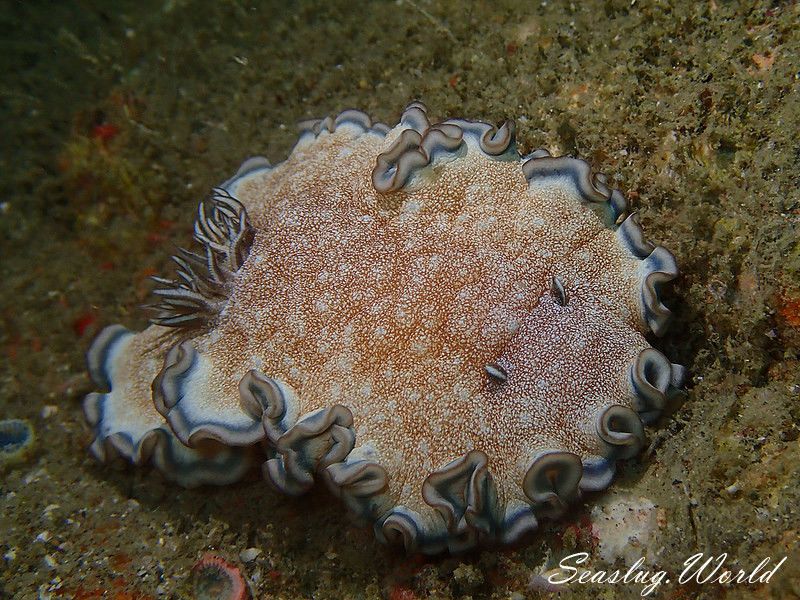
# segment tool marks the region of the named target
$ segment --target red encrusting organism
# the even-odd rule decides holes
[[[250,596],[244,579],[239,568],[218,556],[206,553],[200,560],[196,562],[192,569],[194,596],[197,600],[248,600]]]
[[[114,138],[120,131],[119,127],[111,123],[101,123],[92,127],[91,132],[91,137],[99,140],[104,144]]]

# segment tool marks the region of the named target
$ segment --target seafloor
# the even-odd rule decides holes
[[[0,271],[0,405],[3,418],[29,418],[36,430],[36,450],[23,464],[0,466],[0,598],[191,598],[190,566],[207,550],[240,565],[256,598],[499,598],[532,598],[546,594],[536,577],[572,551],[590,552],[593,571],[629,566],[640,555],[671,578],[650,595],[665,598],[800,598],[800,426],[800,239],[800,192],[800,5],[794,2],[607,0],[603,2],[433,2],[428,0],[273,2],[163,0],[158,2],[84,0],[70,3],[4,2],[0,8],[0,140]],[[224,489],[183,490],[167,483],[154,471],[99,466],[85,452],[90,436],[79,401],[90,389],[82,355],[97,329],[114,321],[141,328],[152,274],[168,272],[174,246],[189,244],[196,201],[253,153],[280,160],[293,145],[297,120],[357,107],[390,124],[411,99],[424,99],[434,117],[461,116],[494,121],[515,117],[523,151],[540,146],[585,157],[625,190],[650,236],[675,252],[683,273],[669,299],[677,317],[660,348],[692,372],[688,389],[651,433],[651,449],[626,465],[611,492],[588,497],[565,522],[548,526],[523,547],[433,559],[405,557],[377,544],[368,531],[353,527],[337,502],[321,490],[297,501],[274,495],[257,479]],[[727,567],[752,569],[762,558],[788,558],[767,584],[676,583],[684,561],[694,553],[728,554]],[[573,584],[560,588],[562,598],[640,597],[641,584]]]

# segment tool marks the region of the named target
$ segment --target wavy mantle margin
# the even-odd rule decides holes
[[[119,456],[138,466],[150,462],[168,479],[188,488],[206,484],[225,485],[238,481],[251,469],[257,456],[254,448],[236,448],[210,441],[193,448],[184,445],[162,419],[145,417],[138,427],[114,417],[115,405],[112,386],[116,369],[116,361],[134,334],[120,325],[112,325],[102,330],[94,340],[87,353],[88,370],[93,381],[98,387],[112,389],[108,393],[96,392],[88,394],[83,401],[84,416],[94,432],[94,438],[89,447],[90,453],[100,462],[109,462]]]
[[[541,449],[533,454],[521,486],[527,501],[502,505],[489,467],[490,459],[481,450],[473,450],[428,475],[420,492],[434,514],[425,516],[392,501],[388,494],[389,474],[356,439],[351,411],[342,404],[298,416],[296,396],[288,385],[252,370],[239,383],[240,406],[264,431],[245,435],[221,426],[213,429],[180,425],[180,419],[169,419],[172,429],[159,425],[136,439],[106,422],[110,394],[92,393],[84,401],[85,416],[97,435],[90,449],[103,462],[116,453],[139,465],[151,458],[156,467],[181,485],[224,484],[239,478],[249,466],[246,447],[225,448],[227,444],[241,444],[264,438],[274,454],[263,466],[263,475],[276,489],[291,495],[302,494],[321,478],[355,516],[373,525],[378,540],[402,546],[408,552],[461,552],[479,545],[514,543],[538,528],[542,519],[559,517],[582,493],[605,489],[614,478],[616,460],[634,456],[644,443],[644,424],[652,423],[662,411],[667,397],[681,387],[686,372],[652,347],[642,351],[628,370],[633,409],[619,405],[608,406],[596,419],[595,428],[605,453],[585,459],[558,449]],[[587,162],[569,157],[553,157],[544,149],[521,158],[516,150],[513,121],[497,127],[484,122],[453,119],[431,125],[424,104],[415,101],[404,110],[398,127],[403,130],[390,147],[377,157],[372,176],[377,193],[389,194],[414,185],[438,159],[452,160],[475,148],[493,160],[517,160],[527,181],[555,178],[569,181],[606,226],[615,230],[620,244],[640,262],[640,317],[656,335],[663,335],[671,314],[659,297],[660,288],[679,274],[675,260],[670,252],[645,240],[637,215],[627,215],[627,204],[620,191],[608,187],[605,175],[592,173]],[[177,389],[197,364],[197,353],[188,345],[178,345],[169,353],[154,385],[156,405],[167,416],[178,406],[183,389]],[[87,354],[90,374],[99,387],[114,387],[114,357],[130,332],[117,325],[102,331]],[[384,136],[391,130],[358,111],[348,110],[336,117],[303,122],[297,148],[346,125],[362,133]],[[248,159],[220,188],[233,199],[239,186],[249,178],[273,167],[264,157]],[[185,447],[183,443],[215,444],[215,454]]]
[[[489,458],[481,450],[473,450],[428,475],[421,490],[423,498],[438,514],[438,518],[422,515],[406,506],[395,504],[388,495],[389,473],[379,462],[364,457],[363,448],[357,448],[352,415],[348,408],[340,404],[305,415],[276,438],[275,420],[265,418],[265,427],[270,429],[276,456],[264,463],[263,476],[276,489],[288,495],[304,493],[320,478],[362,523],[372,522],[377,539],[384,543],[400,546],[408,553],[462,552],[478,546],[515,543],[538,528],[541,520],[558,518],[585,492],[599,491],[609,486],[614,476],[616,461],[634,456],[641,448],[645,440],[643,421],[648,421],[669,393],[675,392],[683,375],[683,367],[670,363],[656,349],[643,350],[629,370],[637,411],[622,405],[611,405],[598,416],[594,427],[605,448],[604,454],[584,460],[574,454],[556,449],[541,450],[534,455],[521,486],[529,502],[504,505],[498,500],[498,491],[489,469]],[[283,414],[284,406],[265,404],[265,412]],[[256,378],[261,382],[269,382],[269,378],[259,373]],[[266,387],[259,395],[267,397]]]

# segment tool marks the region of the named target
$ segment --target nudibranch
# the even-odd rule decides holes
[[[624,196],[583,161],[538,150],[523,158],[517,151],[512,121],[499,126],[457,118],[431,124],[424,104],[410,103],[393,129],[356,110],[301,124],[301,135],[287,160],[273,167],[265,158],[252,158],[199,205],[194,231],[200,252],[179,251],[175,279],[158,278],[152,326],[136,334],[117,324],[102,330],[87,354],[94,382],[108,391],[88,395],[83,406],[95,437],[90,449],[100,461],[119,455],[138,465],[150,460],[167,477],[187,486],[237,481],[261,456],[263,477],[282,493],[300,495],[322,480],[362,522],[371,523],[379,541],[402,545],[409,552],[461,551],[480,545],[514,543],[546,519],[558,517],[584,492],[605,489],[614,477],[616,460],[636,455],[644,440],[644,425],[653,423],[684,378],[684,370],[648,344],[645,334],[662,335],[671,314],[659,296],[661,286],[679,273],[672,253],[645,240],[636,215],[628,213]]]

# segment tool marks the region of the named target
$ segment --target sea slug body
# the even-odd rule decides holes
[[[636,215],[629,215],[624,197],[583,161],[538,150],[522,158],[516,150],[513,122],[499,126],[456,118],[432,124],[423,105],[415,101],[392,129],[355,110],[304,124],[296,146],[284,162],[274,166],[262,158],[252,158],[200,204],[194,230],[201,252],[180,251],[175,279],[159,278],[153,325],[136,334],[117,324],[102,331],[88,352],[89,369],[96,384],[108,391],[88,395],[83,408],[96,436],[90,449],[101,461],[118,454],[138,465],[151,460],[165,475],[183,485],[226,484],[241,478],[267,448],[261,471],[270,485],[291,496],[304,493],[321,480],[360,518],[373,525],[377,538],[415,552],[461,551],[480,545],[512,543],[538,528],[541,519],[558,517],[583,492],[607,488],[619,459],[633,456],[643,446],[644,425],[653,423],[684,378],[684,370],[649,345],[645,333],[663,334],[671,314],[659,298],[660,287],[678,275],[675,259],[668,251],[645,240]]]

